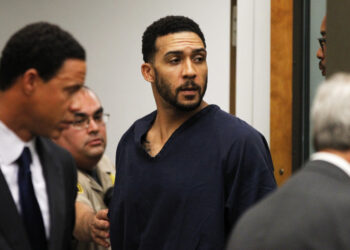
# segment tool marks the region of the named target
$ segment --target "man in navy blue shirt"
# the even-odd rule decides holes
[[[116,160],[118,168],[114,193],[109,212],[111,227],[110,235],[112,248],[128,250],[139,249],[161,250],[223,249],[229,233],[237,219],[245,210],[276,187],[271,158],[267,144],[263,136],[243,121],[223,111],[217,105],[209,105],[202,99],[205,93],[207,84],[207,55],[205,39],[198,25],[190,19],[182,16],[167,16],[151,24],[143,34],[142,45],[143,58],[142,73],[146,81],[151,83],[157,110],[135,122],[123,136],[118,146]]]

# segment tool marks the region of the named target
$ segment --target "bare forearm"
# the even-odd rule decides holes
[[[92,239],[90,229],[91,231],[91,225],[93,222],[95,215],[95,213],[93,209],[86,204],[81,202],[76,202],[75,206],[76,212],[76,218],[74,232],[74,237],[79,240],[82,241],[91,241]]]

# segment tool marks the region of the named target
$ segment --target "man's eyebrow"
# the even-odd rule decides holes
[[[101,113],[103,113],[103,107],[100,107],[100,108],[96,110],[93,114],[94,115]]]
[[[83,84],[79,84],[81,83],[69,86],[65,86],[67,87],[63,88],[69,91],[76,92],[80,90],[83,86]]]
[[[74,116],[79,117],[86,117],[90,116],[86,113],[82,112],[78,112],[74,113]],[[103,111],[103,107],[101,107],[97,109],[93,114],[94,115],[99,114],[97,113],[102,113]]]
[[[206,49],[202,48],[198,49],[196,49],[192,52],[195,53],[203,53],[201,52],[207,53]]]
[[[175,50],[177,51],[168,51],[165,55],[165,57],[171,55],[182,55],[183,53],[183,51],[179,50],[180,51]],[[197,49],[194,49],[192,52],[192,54],[203,53],[207,53],[206,50],[207,49],[201,48]]]
[[[165,56],[174,55],[180,55],[184,53],[181,51],[170,51],[166,53]]]
[[[77,117],[85,117],[89,116],[85,113],[81,112],[78,112],[74,113],[74,116]]]

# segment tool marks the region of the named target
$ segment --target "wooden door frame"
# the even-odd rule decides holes
[[[292,82],[293,64],[293,0],[271,0],[271,73],[270,114],[270,145],[271,153],[274,165],[276,182],[280,185],[286,181],[292,174],[292,99],[293,95],[292,91],[293,80]]]
[[[292,166],[293,172],[301,168],[301,167],[309,157],[309,127],[310,121],[309,117],[310,111],[310,82],[309,78],[310,66],[309,58],[310,44],[310,0],[294,0],[293,7],[294,7],[293,16],[294,21],[293,26],[293,114],[292,149]]]

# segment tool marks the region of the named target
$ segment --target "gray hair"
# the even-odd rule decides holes
[[[313,142],[316,151],[327,149],[333,149],[342,151],[350,149],[350,74],[341,73],[337,73],[329,79],[322,83],[318,89],[314,100],[311,113],[312,127]]]

